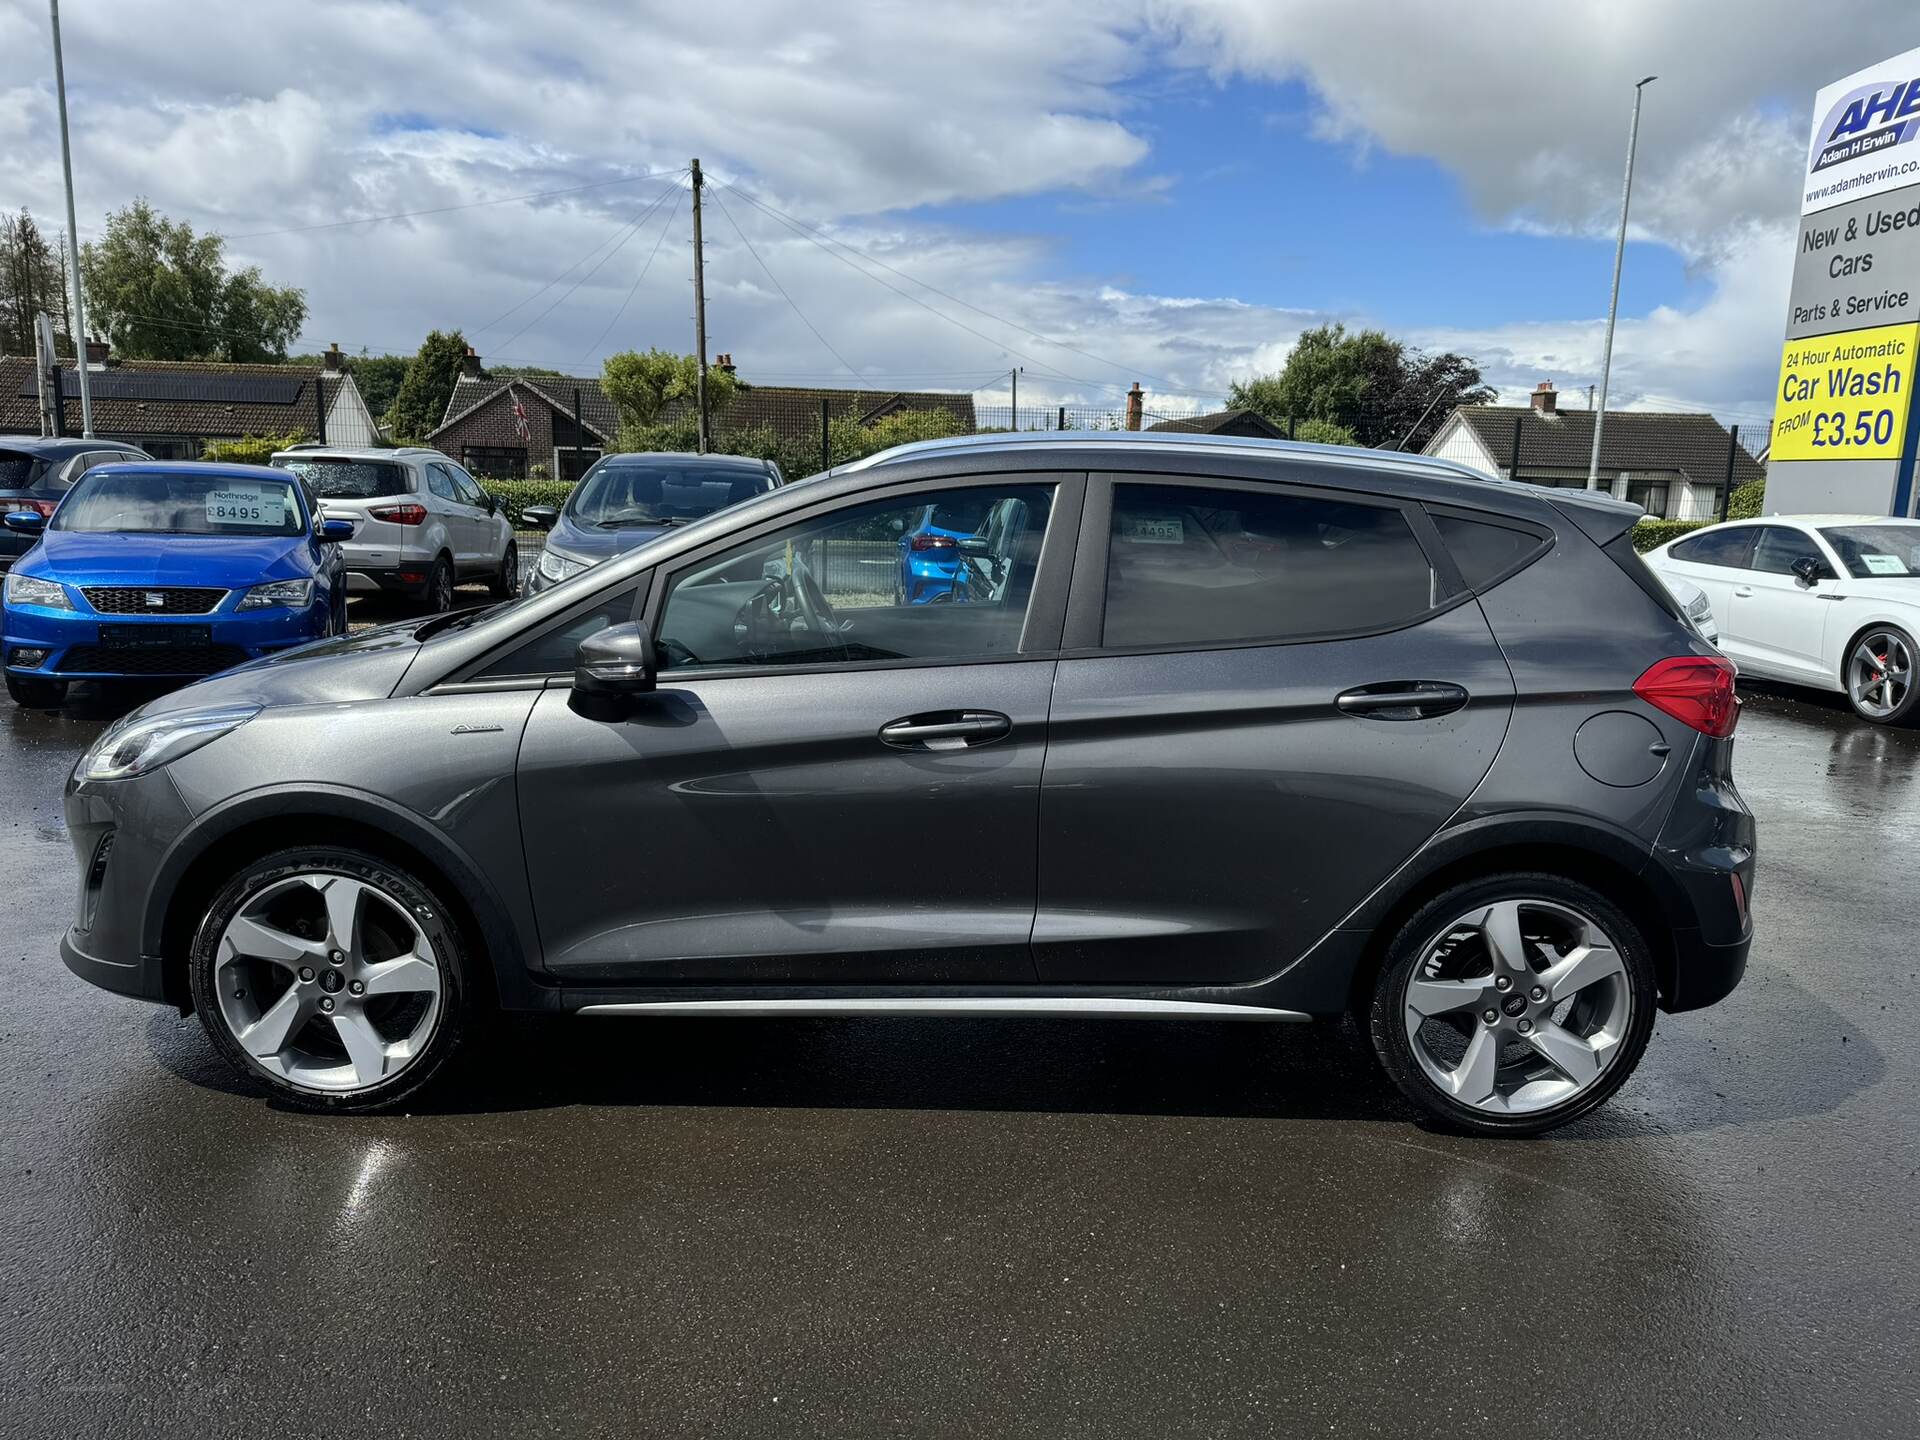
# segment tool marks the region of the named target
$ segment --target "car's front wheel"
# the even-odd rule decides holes
[[[460,1045],[468,1004],[468,961],[447,906],[424,882],[381,858],[350,848],[317,847],[271,854],[243,868],[214,898],[192,944],[189,979],[195,1006],[216,1049],[236,1069],[262,1082],[276,1097],[301,1109],[363,1112],[389,1106],[413,1094],[444,1066]]]
[[[1844,682],[1849,701],[1857,716],[1874,724],[1899,724],[1916,718],[1916,708],[1920,706],[1920,691],[1914,671],[1916,653],[1913,638],[1897,626],[1883,625],[1869,628],[1857,638],[1845,661]]]
[[[1454,887],[1425,904],[1394,935],[1375,985],[1370,1018],[1372,1043],[1386,1072],[1401,1090],[1434,1117],[1455,1128],[1487,1134],[1533,1134],[1554,1128],[1594,1109],[1615,1092],[1636,1066],[1652,1033],[1657,989],[1646,941],[1628,916],[1593,888],[1556,875],[1526,873],[1485,878]]]
[[[68,691],[68,683],[64,681],[29,677],[8,673],[6,677],[6,688],[9,696],[17,704],[26,708],[43,709],[55,708],[63,703]]]

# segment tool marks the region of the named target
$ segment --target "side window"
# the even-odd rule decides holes
[[[1753,527],[1736,527],[1695,536],[1675,543],[1668,553],[1674,559],[1696,564],[1741,568],[1745,566],[1754,533]]]
[[[487,679],[517,677],[542,677],[572,673],[577,647],[585,638],[606,628],[633,620],[638,588],[630,585],[589,609],[524,642],[499,657],[470,679]]]
[[[462,502],[481,509],[486,508],[486,496],[479,484],[465,471],[456,467],[449,467],[458,497]]]
[[[1476,520],[1435,512],[1431,517],[1467,586],[1477,591],[1525,563],[1546,549],[1549,543],[1532,533],[1486,521]]]
[[[1123,483],[1114,489],[1103,643],[1110,647],[1225,644],[1260,639],[1282,641],[1387,628],[1412,621],[1434,606],[1435,586],[1431,568],[1404,515],[1395,508],[1269,491]]]
[[[427,466],[428,488],[432,494],[446,500],[455,502],[457,498],[452,479],[444,466],[436,463]]]
[[[1812,539],[1789,526],[1767,525],[1759,528],[1752,559],[1747,568],[1770,574],[1791,575],[1795,561],[1804,558],[1822,559],[1818,547]]]
[[[1016,654],[1054,493],[1051,485],[1013,484],[974,487],[863,503],[780,531],[696,563],[672,577],[660,622],[658,647],[668,668],[938,659]]]

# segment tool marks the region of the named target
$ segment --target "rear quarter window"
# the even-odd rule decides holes
[[[1478,592],[1513,574],[1543,553],[1550,545],[1550,540],[1536,532],[1483,520],[1435,512],[1431,517],[1466,586]]]

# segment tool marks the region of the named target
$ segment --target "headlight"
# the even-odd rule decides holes
[[[597,562],[572,557],[551,548],[544,548],[538,566],[538,573],[545,579],[555,582],[562,581]]]
[[[314,582],[310,579],[270,582],[252,587],[244,595],[237,608],[241,610],[275,607],[304,608],[311,603]]]
[[[56,582],[23,575],[13,571],[6,578],[4,595],[7,603],[17,605],[29,605],[58,609],[73,609],[63,587]]]
[[[131,716],[108,729],[83,756],[76,767],[75,776],[82,781],[106,781],[143,775],[193,751],[251,719],[261,708],[256,705],[237,705],[167,713],[146,719]]]

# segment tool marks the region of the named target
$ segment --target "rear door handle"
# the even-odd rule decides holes
[[[1412,720],[1438,717],[1462,709],[1470,699],[1469,692],[1460,686],[1445,682],[1419,681],[1399,681],[1358,687],[1341,693],[1335,699],[1336,706],[1345,713],[1376,720]]]
[[[1010,734],[1011,722],[1007,715],[986,711],[956,711],[905,717],[880,728],[879,737],[883,743],[899,749],[945,751],[965,749],[989,743]]]

